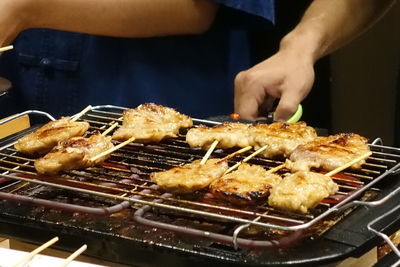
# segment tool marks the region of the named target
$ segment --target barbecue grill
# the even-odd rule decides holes
[[[339,193],[324,200],[307,214],[301,214],[276,210],[263,203],[254,206],[238,207],[213,198],[206,190],[181,196],[163,192],[148,179],[150,173],[181,165],[203,157],[205,151],[190,148],[185,141],[185,130],[181,131],[179,137],[156,143],[132,143],[114,152],[110,158],[98,166],[82,170],[70,171],[54,176],[41,176],[36,173],[33,164],[35,158],[15,151],[12,146],[18,138],[36,129],[35,126],[0,141],[0,235],[32,242],[40,243],[56,235],[61,236],[58,248],[70,250],[83,242],[88,244],[87,255],[110,261],[141,266],[198,266],[206,264],[218,264],[222,266],[273,266],[323,264],[336,263],[348,257],[359,257],[381,242],[381,238],[387,239],[387,234],[399,229],[398,194],[400,187],[399,171],[400,165],[400,149],[386,146],[378,139],[369,145],[373,153],[361,170],[346,170],[332,177],[339,187]],[[106,129],[115,122],[122,122],[121,112],[126,108],[106,105],[94,107],[80,119],[90,123],[89,134]],[[258,164],[268,169],[281,164],[280,160],[255,157],[248,162]],[[38,114],[49,119],[55,119],[43,112],[29,111],[9,118],[5,123],[25,114]],[[223,157],[235,150],[218,150],[213,153],[213,157]],[[220,122],[194,119],[195,124],[215,125]],[[249,154],[242,154],[229,160],[231,165],[241,160]]]

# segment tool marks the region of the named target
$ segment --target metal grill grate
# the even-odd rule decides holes
[[[370,145],[373,154],[359,171],[345,171],[332,177],[339,186],[339,193],[324,200],[307,214],[301,214],[281,211],[271,208],[267,204],[241,208],[214,199],[204,190],[188,196],[176,196],[160,191],[156,185],[149,180],[149,175],[153,172],[166,170],[172,167],[185,164],[197,159],[201,159],[205,152],[199,149],[192,149],[185,143],[185,134],[183,130],[178,138],[166,140],[159,143],[132,143],[114,152],[110,158],[100,165],[84,170],[65,172],[57,176],[41,176],[36,173],[33,164],[35,158],[16,152],[13,148],[14,141],[4,145],[0,150],[0,170],[2,178],[0,178],[0,198],[22,202],[29,202],[50,207],[95,214],[111,214],[129,207],[136,208],[135,219],[144,224],[193,235],[206,236],[222,242],[232,243],[236,246],[270,246],[264,241],[257,241],[253,238],[239,238],[249,226],[256,227],[286,236],[296,230],[308,230],[316,225],[332,218],[335,214],[343,214],[343,210],[349,208],[355,200],[364,200],[380,191],[374,185],[398,169],[400,160],[400,149],[374,144]],[[109,106],[97,106],[79,119],[90,123],[89,134],[98,131],[103,131],[115,122],[122,123],[121,112],[124,108]],[[215,233],[186,226],[176,225],[168,220],[163,221],[158,218],[169,216],[207,222],[211,224],[232,224],[233,231],[225,234]],[[52,193],[61,191],[78,194],[80,198],[92,200],[70,204],[48,196]],[[276,160],[257,157],[248,162],[268,169],[283,163]],[[222,158],[234,150],[216,150],[212,156]],[[229,160],[231,166],[249,154],[243,154]],[[194,120],[196,124],[219,124],[215,122],[202,120]]]

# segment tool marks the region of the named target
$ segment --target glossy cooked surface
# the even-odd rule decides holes
[[[268,200],[268,204],[273,207],[286,210],[304,213],[307,213],[309,209],[314,207],[320,203],[325,198],[336,193],[338,190],[338,185],[329,177],[319,173],[301,171],[289,175],[282,179],[282,181],[276,186],[271,189],[270,195]]]
[[[141,105],[134,109],[128,109],[123,112],[123,124],[113,135],[113,139],[123,141],[127,140],[132,137],[140,141],[153,141],[157,142],[165,138],[172,137],[176,137],[180,128],[187,128],[193,125],[192,119],[188,116],[177,112],[175,109],[150,103]]]
[[[190,193],[207,187],[213,181],[221,177],[228,168],[227,160],[215,159],[209,159],[204,165],[200,165],[200,160],[197,160],[191,163],[176,167],[166,171],[151,173],[150,179],[166,191],[174,193]]]
[[[257,149],[262,147],[268,144],[268,148],[261,152],[261,155],[265,157],[272,158],[278,156],[288,157],[297,146],[301,145],[311,141],[317,137],[317,134],[314,128],[309,126],[304,122],[289,123],[281,122],[276,122],[268,125],[258,124],[252,128],[251,133],[254,139],[254,148]]]
[[[91,161],[90,159],[95,156],[113,147],[110,136],[105,137],[100,134],[96,134],[87,138],[81,137],[75,137],[62,141],[47,154],[43,157],[36,160],[34,166],[38,173],[43,174],[55,174],[63,170],[67,170],[80,169],[90,167],[108,158],[110,154],[101,157],[95,161]]]
[[[312,141],[303,145],[298,146],[292,153],[290,157],[290,161],[287,161],[287,167],[295,171],[307,171],[312,167],[329,171],[338,168],[358,157],[370,151],[366,138],[354,133],[343,133],[325,137],[319,137]],[[365,163],[365,160],[361,160],[350,167],[356,169],[361,168],[361,165]]]
[[[216,197],[232,203],[241,205],[254,204],[261,200],[265,200],[269,195],[270,189],[276,186],[282,179],[279,175],[267,172],[262,166],[256,165],[251,165],[246,163],[242,163],[237,170],[229,173],[213,181],[210,185],[210,192]]]
[[[271,124],[259,124],[255,125],[239,123],[226,123],[212,127],[203,126],[191,129],[187,132],[186,139],[187,143],[192,147],[198,147],[207,148],[214,140],[218,140],[219,142],[217,147],[222,148],[242,147],[251,146],[256,150],[266,145],[269,147],[260,154],[266,157],[287,156],[300,144],[303,144],[314,139],[317,135],[315,129],[307,125],[303,122],[291,123],[276,122]]]
[[[186,142],[192,147],[201,147],[204,149],[208,149],[211,144],[216,140],[220,141],[216,147],[225,149],[235,147],[246,147],[252,145],[251,138],[249,138],[249,129],[251,126],[250,124],[236,123],[222,123],[224,124],[217,125],[213,127],[201,126],[196,127],[189,130],[186,135]]]
[[[55,121],[51,121],[35,131],[20,138],[14,146],[17,151],[30,154],[37,153],[46,153],[52,149],[58,142],[75,136],[81,136],[87,131],[89,127],[89,123],[83,122],[71,121],[71,118],[67,117],[63,117]]]

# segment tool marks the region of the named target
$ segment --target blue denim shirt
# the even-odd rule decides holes
[[[222,6],[213,26],[207,33],[197,36],[177,36],[141,39],[115,38],[41,29],[27,30],[20,34],[14,44],[15,49],[2,55],[0,59],[0,76],[4,76],[12,81],[13,87],[8,97],[0,100],[0,113],[2,117],[13,113],[31,109],[43,110],[55,116],[74,114],[88,105],[110,104],[131,107],[147,102],[152,102],[172,107],[191,116],[204,118],[216,115],[225,115],[233,112],[233,83],[235,75],[240,71],[249,68],[251,64],[248,35],[249,31],[256,30],[258,23],[249,23],[254,18],[261,20],[270,28],[274,19],[274,0],[214,0]],[[232,19],[226,18],[233,14]]]

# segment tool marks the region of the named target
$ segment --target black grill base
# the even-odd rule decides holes
[[[84,243],[88,245],[86,255],[108,261],[137,266],[205,266],[209,265],[228,266],[294,266],[316,266],[330,265],[339,262],[349,257],[359,257],[381,242],[380,238],[366,229],[366,224],[384,211],[396,207],[398,201],[394,198],[386,204],[384,209],[380,207],[372,208],[358,208],[321,237],[315,240],[305,240],[301,245],[292,248],[276,250],[244,250],[234,251],[230,249],[224,249],[223,245],[211,245],[210,241],[187,237],[185,238],[177,237],[178,243],[173,242],[175,234],[169,233],[172,242],[164,242],[152,243],[143,239],[115,235],[110,232],[84,228],[71,225],[63,225],[56,221],[42,221],[32,218],[25,218],[14,214],[4,213],[0,214],[0,234],[7,237],[33,243],[41,244],[55,236],[59,236],[60,240],[54,247],[64,250],[72,251]],[[400,228],[400,218],[398,216],[381,223],[387,225],[381,229],[389,234]],[[149,231],[145,226],[135,225],[136,236],[142,236]]]

